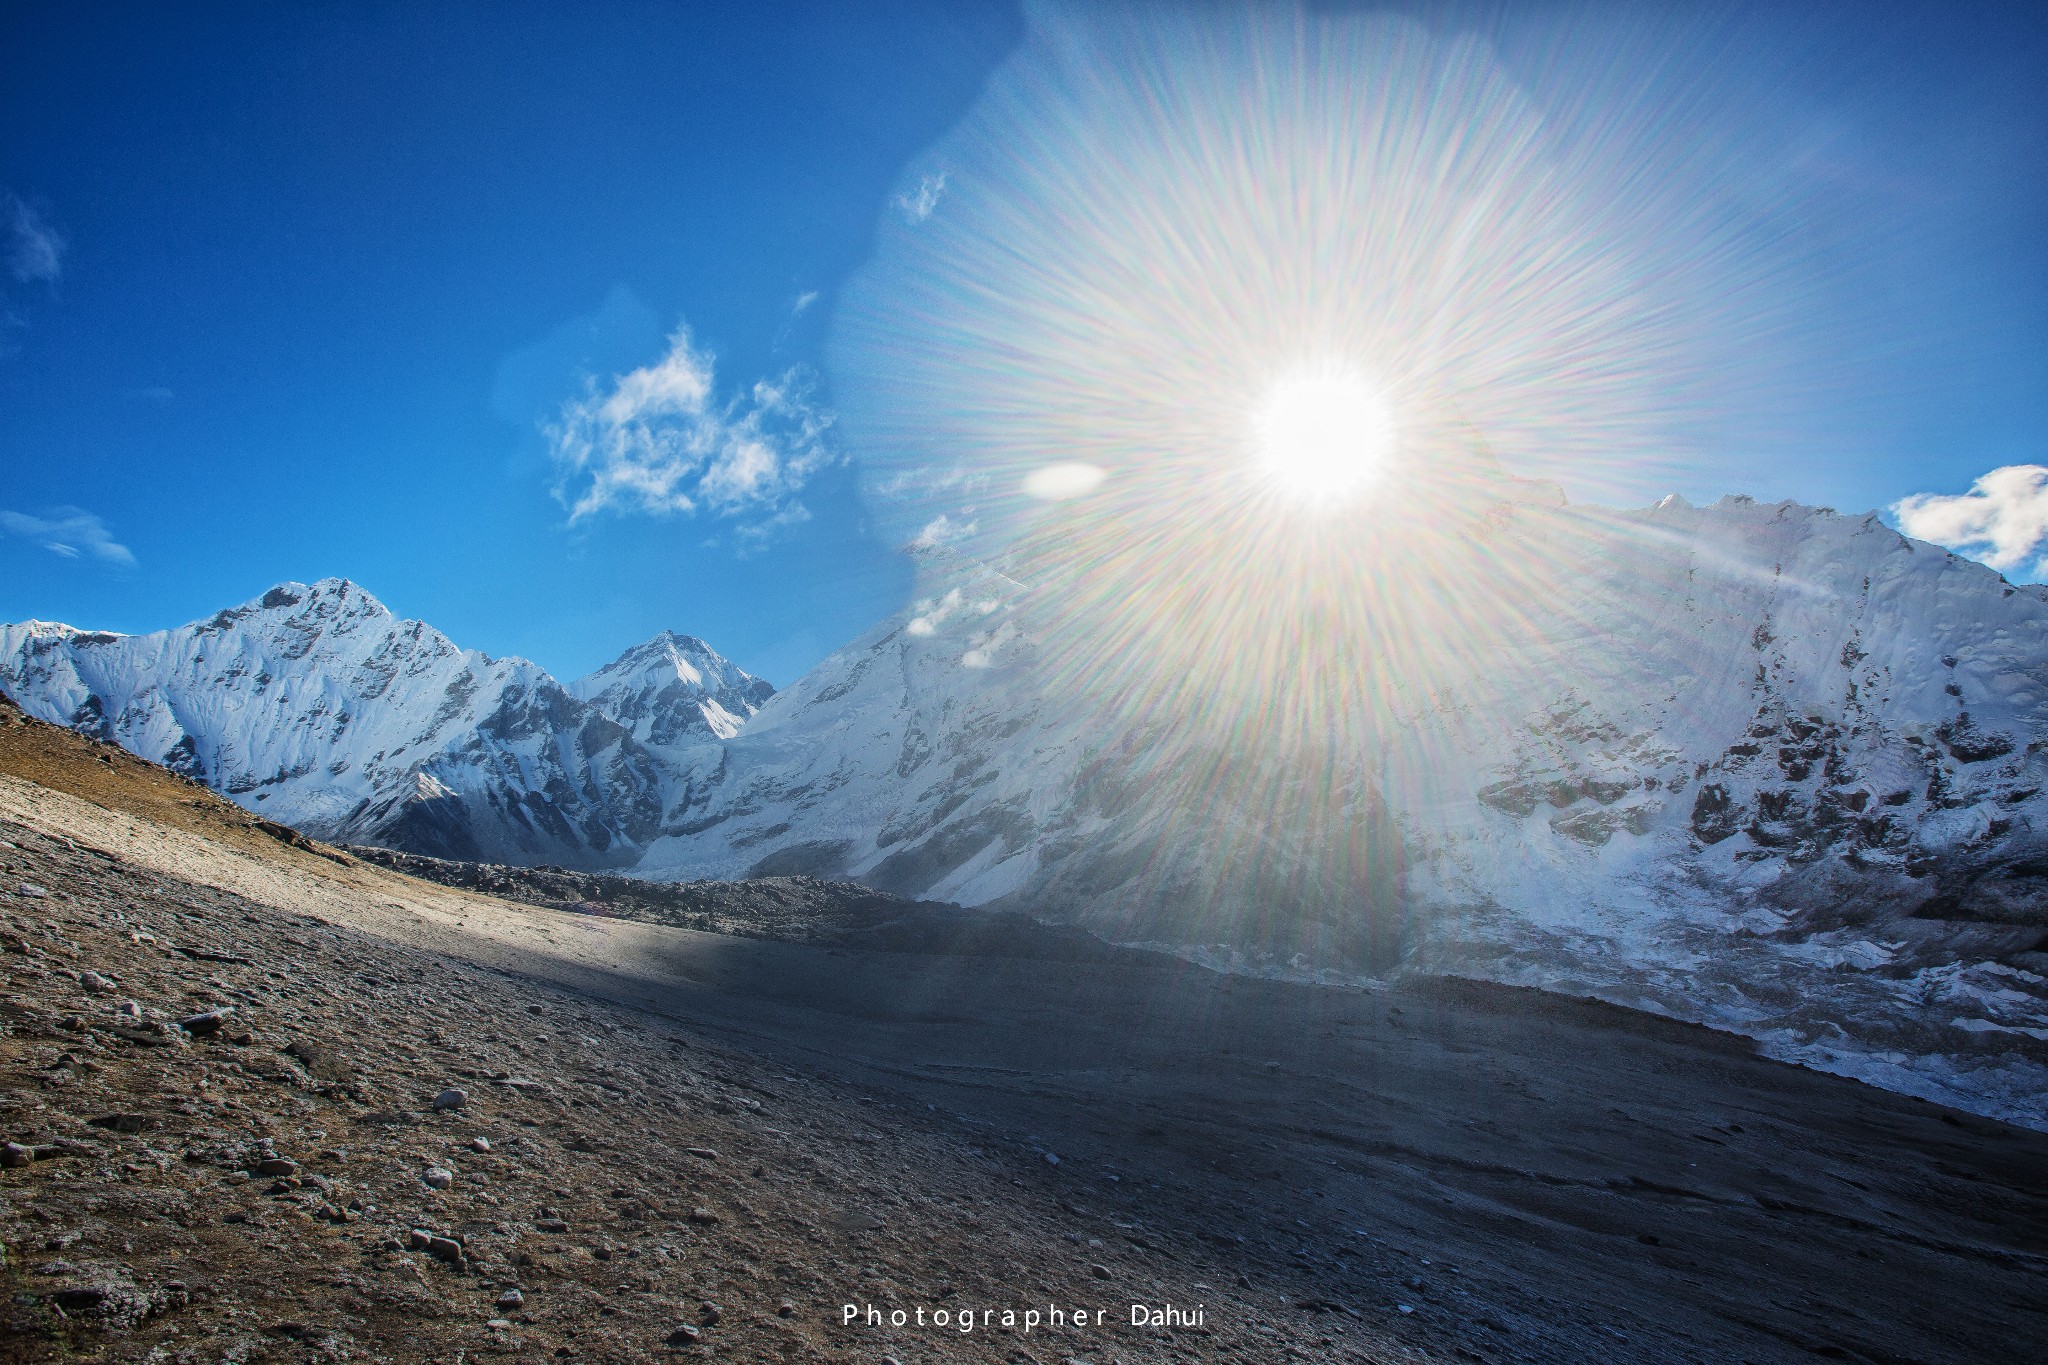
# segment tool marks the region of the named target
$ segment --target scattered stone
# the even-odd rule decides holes
[[[566,1234],[570,1228],[567,1222],[561,1219],[544,1217],[535,1219],[534,1226],[538,1232],[554,1234]]]
[[[219,1032],[227,1021],[228,1015],[232,1012],[230,1008],[222,1008],[193,1015],[178,1021],[178,1027],[186,1032],[199,1037],[209,1037]]]
[[[1058,1167],[1061,1163],[1061,1159],[1054,1153],[1048,1151],[1043,1154],[1043,1159],[1047,1165]]]
[[[33,1149],[18,1143],[10,1141],[0,1147],[0,1167],[10,1168],[19,1168],[29,1166],[36,1158]]]
[[[1111,1273],[1106,1266],[1098,1263],[1090,1265],[1089,1269],[1094,1278],[1108,1281],[1111,1277]]]
[[[714,1149],[703,1147],[685,1147],[684,1151],[687,1155],[707,1161],[716,1161],[720,1160],[719,1153]]]
[[[714,1224],[720,1221],[720,1216],[713,1210],[705,1206],[695,1206],[689,1211],[688,1218],[690,1222],[701,1224]]]
[[[255,1174],[276,1178],[290,1177],[297,1174],[299,1169],[297,1163],[291,1159],[273,1156],[258,1162],[251,1170]]]
[[[246,957],[196,948],[174,945],[174,950],[184,956],[193,960],[235,965],[251,965],[253,960]]]
[[[440,1092],[432,1101],[432,1108],[437,1111],[444,1111],[464,1108],[468,1102],[468,1096],[464,1090],[451,1087]]]
[[[507,1312],[516,1311],[524,1307],[525,1300],[522,1291],[516,1287],[509,1287],[499,1294],[495,1302],[495,1308]]]
[[[460,1242],[450,1237],[437,1235],[430,1238],[426,1249],[434,1258],[453,1265],[460,1265],[464,1258],[464,1248]]]
[[[702,1339],[702,1333],[695,1325],[683,1324],[670,1333],[666,1339],[666,1344],[672,1347],[683,1347],[696,1344]]]
[[[34,1156],[39,1161],[65,1157],[81,1157],[94,1158],[105,1155],[97,1149],[70,1139],[59,1139],[52,1143],[35,1145]],[[131,1172],[152,1168],[129,1166]]]
[[[97,994],[113,988],[113,983],[95,971],[88,970],[80,973],[78,980],[79,986],[89,994]]]
[[[127,1113],[117,1113],[90,1118],[86,1122],[91,1126],[125,1134],[141,1134],[161,1126],[159,1120],[146,1116]]]
[[[796,1315],[797,1310],[796,1306],[791,1300],[783,1299],[777,1304],[777,1315],[784,1318],[790,1318]]]
[[[24,898],[33,899],[45,899],[49,893],[41,886],[33,883],[23,882],[16,889],[16,894]]]
[[[491,1149],[491,1145],[487,1137],[480,1135],[472,1138],[469,1145],[472,1150],[482,1153],[488,1153]]]
[[[700,1319],[706,1326],[717,1326],[721,1320],[722,1314],[717,1304],[705,1302],[700,1305],[699,1313]]]
[[[437,1166],[428,1166],[420,1177],[429,1186],[438,1190],[446,1190],[454,1181],[455,1177],[453,1172],[445,1168]]]
[[[312,1040],[300,1038],[293,1040],[282,1049],[282,1053],[299,1061],[312,1076],[327,1080],[341,1080],[349,1077],[349,1069],[332,1048]]]

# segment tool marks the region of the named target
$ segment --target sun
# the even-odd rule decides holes
[[[1396,431],[1392,408],[1385,395],[1362,375],[1346,370],[1324,370],[1287,375],[1270,384],[1252,415],[1252,453],[1261,474],[1279,492],[1314,509],[1329,509],[1357,498],[1380,479],[1394,450]]]

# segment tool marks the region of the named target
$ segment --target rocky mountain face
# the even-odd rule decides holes
[[[1675,499],[1632,513],[1504,499],[1386,533],[1365,600],[1314,620],[1322,651],[1353,660],[1346,672],[1306,680],[1279,664],[1292,638],[1249,613],[1178,626],[1194,643],[1128,623],[1147,583],[1116,593],[968,564],[928,575],[933,594],[840,652],[779,695],[683,785],[639,873],[668,878],[784,873],[850,876],[903,895],[1022,908],[1240,968],[1348,976],[1406,966],[1588,994],[1751,1033],[1779,1055],[2033,1122],[2048,1121],[2048,595],[1857,515],[1737,498],[1699,509]],[[1316,689],[1345,705],[1286,724]]]
[[[143,636],[116,635],[42,622],[0,626],[0,686],[32,715],[70,725],[206,782],[245,807],[323,838],[369,841],[441,856],[596,867],[628,866],[659,833],[676,766],[669,753],[727,734],[773,691],[693,640],[664,634],[590,677],[565,687],[531,662],[461,649],[421,621],[400,620],[355,584],[331,578],[310,586],[288,583],[204,621]]]

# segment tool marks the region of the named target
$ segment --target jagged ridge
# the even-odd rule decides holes
[[[658,835],[676,764],[663,752],[713,741],[773,692],[698,642],[666,634],[567,688],[529,661],[461,649],[424,622],[400,620],[354,583],[329,578],[313,585],[280,584],[254,600],[175,630],[128,637],[40,622],[0,627],[0,686],[32,715],[74,726],[206,782],[250,809],[323,838],[371,841],[446,856],[598,866],[626,866]],[[650,661],[672,651],[676,664],[666,685],[654,686]]]

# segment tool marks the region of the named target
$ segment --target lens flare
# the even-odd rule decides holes
[[[1270,385],[1252,419],[1254,453],[1262,474],[1284,495],[1313,508],[1326,509],[1356,497],[1378,479],[1392,453],[1395,437],[1393,418],[1385,397],[1360,376],[1339,371],[1291,374]]]
[[[1502,466],[1599,490],[1610,471],[1636,478],[1700,401],[1699,375],[1796,374],[1778,343],[1786,281],[1754,265],[1727,206],[1742,185],[1701,182],[1703,162],[1668,169],[1645,157],[1678,116],[1654,110],[1625,136],[1631,74],[1604,75],[1611,54],[1558,50],[1615,100],[1570,116],[1562,138],[1476,37],[1439,37],[1413,20],[1250,7],[1034,7],[1029,38],[954,133],[906,169],[906,187],[945,178],[928,215],[880,219],[874,257],[840,295],[828,357],[840,418],[879,528],[918,549],[933,601],[980,573],[1016,608],[1003,627],[1035,641],[1030,670],[1007,669],[969,617],[919,618],[984,689],[1019,688],[1072,709],[1071,732],[1100,747],[1104,804],[1145,801],[1159,859],[1120,883],[1135,937],[1159,916],[1272,914],[1276,944],[1301,925],[1355,926],[1360,907],[1400,897],[1402,852],[1378,794],[1443,769],[1420,715],[1480,718],[1504,714],[1492,680],[1531,668],[1599,696],[1603,664],[1582,623],[1545,615],[1562,573],[1543,516],[1563,495]],[[1208,849],[1227,873],[1197,875],[1176,860],[1181,849]]]

